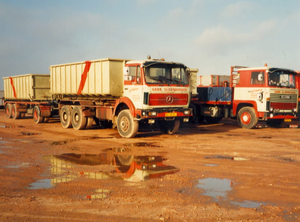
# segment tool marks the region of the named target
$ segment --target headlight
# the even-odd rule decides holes
[[[270,109],[270,112],[273,112],[274,110],[274,108],[272,106]]]
[[[156,111],[152,111],[147,114],[150,116],[156,116],[157,114],[157,112]]]
[[[190,115],[190,110],[185,110],[184,113],[184,115]]]

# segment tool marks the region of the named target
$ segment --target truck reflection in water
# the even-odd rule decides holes
[[[121,179],[132,182],[138,182],[160,177],[178,172],[180,170],[175,167],[163,164],[163,161],[168,160],[160,156],[154,156],[150,155],[140,156],[130,155],[131,150],[127,148],[123,148],[119,149],[108,149],[107,152],[98,154],[78,154],[70,153],[58,155],[54,155],[50,157],[51,167],[51,173],[57,177],[51,180],[51,184],[54,185],[59,183],[72,181],[76,178],[84,176],[85,178],[94,179]],[[108,166],[109,165],[114,167],[102,171],[92,172],[80,172],[76,170],[79,165],[94,166],[104,165]]]

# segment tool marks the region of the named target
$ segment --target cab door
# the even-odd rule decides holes
[[[141,108],[143,103],[143,87],[141,75],[141,69],[139,65],[131,65],[127,67],[126,68],[127,75],[124,76],[124,96],[127,97],[132,101],[136,108]]]

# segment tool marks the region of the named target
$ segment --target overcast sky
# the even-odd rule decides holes
[[[151,0],[0,0],[0,91],[3,87],[2,77],[32,73],[42,73],[49,74],[49,65],[105,58],[144,59],[150,54],[153,58],[164,58],[169,61],[181,62],[191,68],[199,68],[199,75],[218,74],[229,74],[231,65],[262,66],[266,63],[270,66],[300,70],[300,0]]]

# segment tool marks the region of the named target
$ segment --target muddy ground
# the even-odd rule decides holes
[[[269,128],[262,124],[260,128],[252,130],[240,129],[235,120],[228,120],[212,125],[183,125],[175,136],[163,134],[155,129],[139,132],[135,139],[122,139],[114,129],[92,129],[80,131],[62,128],[58,119],[52,119],[49,123],[37,124],[28,116],[24,119],[14,120],[5,118],[4,110],[0,110],[0,221],[41,221],[45,222],[94,221],[267,221],[300,221],[300,128],[289,128],[288,122],[280,128]]]

